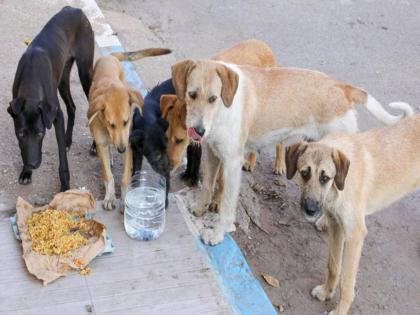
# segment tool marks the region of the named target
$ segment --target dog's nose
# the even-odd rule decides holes
[[[117,150],[120,154],[124,153],[126,151],[126,147],[118,147]]]
[[[201,126],[198,126],[194,127],[194,128],[198,135],[199,134],[202,138],[205,132],[205,128]]]
[[[312,217],[314,216],[321,211],[321,206],[320,202],[313,199],[307,198],[306,198],[302,200],[302,207],[305,212],[307,216]]]

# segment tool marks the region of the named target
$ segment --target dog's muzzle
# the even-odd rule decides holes
[[[304,211],[307,217],[311,218],[318,217],[321,213],[322,208],[320,202],[310,198],[303,198],[301,201],[301,207]]]
[[[188,136],[194,140],[195,141],[201,141],[202,137],[204,136],[205,132],[206,131],[204,127],[200,126],[195,126],[197,127],[192,127],[188,128],[187,133],[188,131]]]

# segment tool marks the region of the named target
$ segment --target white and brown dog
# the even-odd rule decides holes
[[[352,135],[343,133],[331,134],[320,141],[315,143],[302,142],[288,147],[286,153],[287,176],[290,180],[296,173],[301,187],[301,205],[306,217],[312,221],[323,214],[326,216],[329,233],[329,242],[328,275],[325,283],[312,289],[312,295],[321,301],[332,298],[340,279],[341,296],[337,307],[329,314],[340,315],[347,314],[354,298],[355,281],[363,245],[367,232],[365,216],[380,210],[410,192],[420,187],[420,115],[415,115],[392,126]]]
[[[235,214],[239,192],[242,160],[246,149],[257,151],[262,147],[278,143],[293,135],[302,135],[316,140],[332,131],[342,130],[352,132],[358,131],[354,104],[363,104],[377,118],[387,124],[396,123],[402,116],[392,116],[370,95],[361,89],[340,82],[320,72],[303,69],[278,67],[264,68],[229,64],[210,60],[185,60],[172,66],[172,76],[178,99],[187,101],[187,115],[186,124],[189,129],[189,135],[197,140],[205,139],[210,148],[205,167],[202,197],[194,214],[202,215],[210,203],[216,175],[221,162],[224,166],[225,191],[222,198],[220,213],[220,224],[212,228],[206,229],[202,232],[203,241],[208,244],[217,244],[224,239],[224,234],[234,230]],[[406,103],[393,103],[392,107],[400,109],[407,113],[412,110]]]

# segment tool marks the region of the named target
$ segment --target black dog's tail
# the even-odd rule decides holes
[[[170,49],[164,48],[149,48],[147,49],[129,52],[124,52],[118,53],[120,52],[113,53],[111,54],[115,57],[120,61],[133,61],[141,59],[147,57],[163,55],[168,54],[172,52]]]

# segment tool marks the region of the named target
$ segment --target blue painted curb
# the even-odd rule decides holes
[[[239,247],[230,235],[226,235],[224,241],[220,244],[216,246],[207,246],[202,243],[200,239],[196,239],[199,249],[206,252],[212,265],[218,273],[220,286],[235,314],[240,315],[276,315],[278,314],[271,303],[257,279],[255,279],[249,266]],[[145,98],[147,91],[143,85],[142,81],[136,71],[134,65],[130,62],[123,62],[124,70],[127,82],[130,86],[140,91]],[[111,46],[107,47],[100,47],[101,55],[107,55],[113,52],[121,52],[125,50],[122,46]]]
[[[204,245],[201,240],[197,240],[198,245],[202,250],[206,251],[210,259],[211,264],[219,274],[221,287],[227,299],[235,314],[240,315],[276,315],[278,314],[259,282],[254,276],[246,260],[234,239],[228,234],[226,234],[223,242],[215,246]]]

